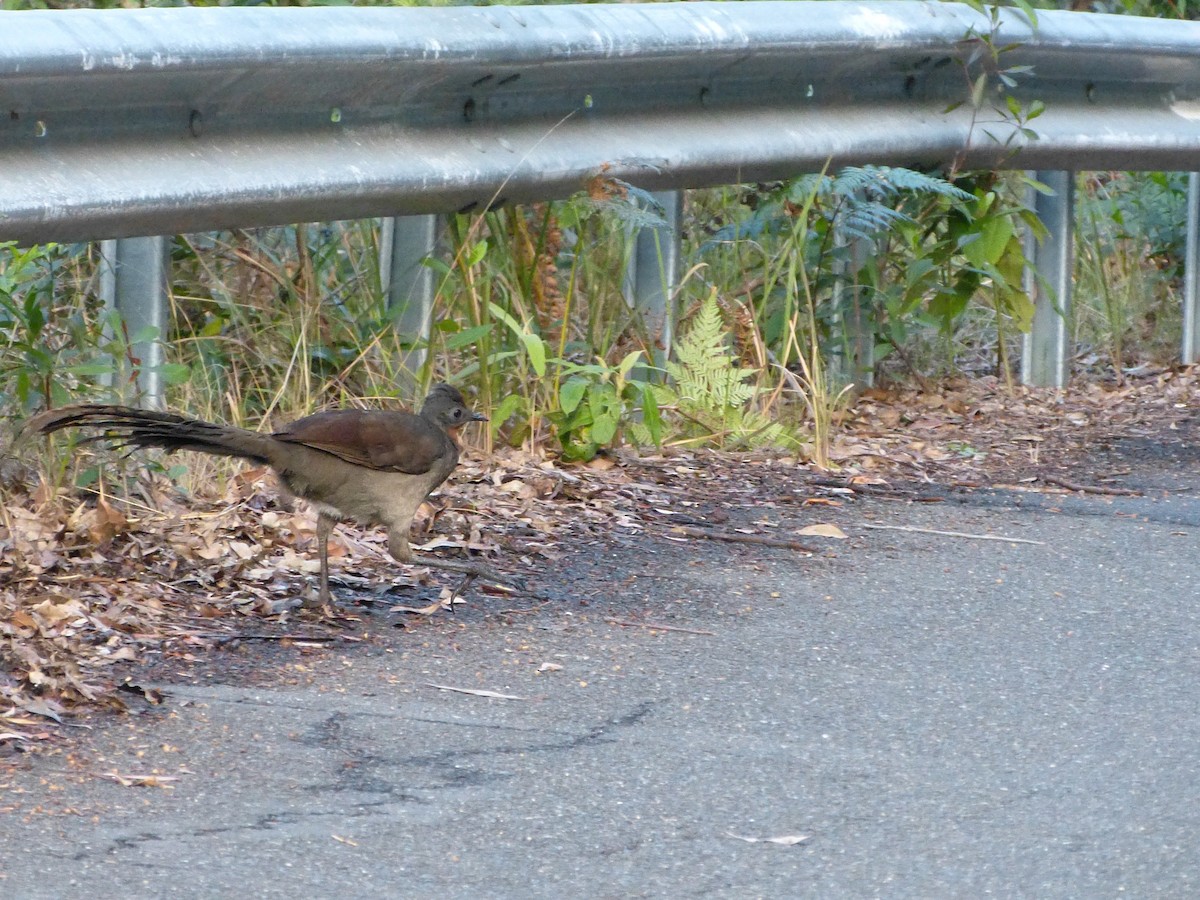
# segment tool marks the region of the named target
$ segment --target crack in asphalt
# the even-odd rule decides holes
[[[656,704],[652,701],[644,701],[625,714],[592,727],[582,734],[569,735],[560,740],[541,741],[480,749],[449,749],[433,754],[393,757],[369,751],[359,745],[361,741],[353,730],[346,727],[353,716],[339,712],[312,726],[298,741],[308,745],[346,754],[347,758],[335,772],[332,781],[308,786],[306,790],[315,793],[357,791],[368,793],[382,793],[413,802],[425,802],[410,793],[403,793],[398,785],[367,773],[382,767],[394,769],[409,767],[429,771],[437,781],[419,786],[423,791],[477,786],[509,780],[513,775],[503,772],[487,771],[469,763],[479,757],[486,758],[569,751],[583,747],[613,742],[612,731],[636,726],[649,715]]]
[[[164,841],[180,841],[231,834],[270,831],[286,826],[328,817],[355,818],[378,815],[397,803],[424,803],[429,802],[415,794],[403,792],[397,785],[369,773],[380,767],[410,766],[434,770],[443,783],[425,786],[426,790],[469,787],[510,779],[511,775],[462,766],[462,762],[482,757],[559,752],[614,742],[613,732],[637,726],[649,716],[657,704],[653,701],[643,701],[624,713],[562,740],[536,742],[482,749],[453,749],[434,754],[391,758],[362,750],[348,750],[346,744],[357,736],[349,724],[355,715],[338,712],[313,725],[299,742],[336,752],[349,752],[350,756],[341,766],[332,782],[307,786],[308,793],[336,793],[353,792],[383,794],[386,798],[357,803],[350,809],[341,808],[300,813],[289,811],[265,814],[248,823],[159,832],[144,830],[111,838],[103,847],[79,851],[70,857],[76,862],[100,855],[113,856]]]
[[[260,816],[251,823],[159,832],[144,831],[112,838],[106,846],[77,852],[70,857],[73,861],[83,861],[98,855],[114,855],[126,850],[136,850],[147,844],[165,841],[174,841],[230,834],[271,831],[279,827],[326,817],[359,818],[377,815],[383,807],[390,805],[391,801],[380,800],[357,803],[353,809],[318,810],[304,813],[288,812],[270,813]]]

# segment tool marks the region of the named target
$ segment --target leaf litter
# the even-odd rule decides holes
[[[863,494],[913,496],[912,483],[1065,491],[1067,486],[1122,494],[1120,484],[1083,483],[1068,475],[1099,441],[1115,434],[1146,438],[1187,431],[1195,414],[1200,370],[1183,368],[1157,371],[1117,387],[1087,381],[1068,392],[1022,388],[1010,392],[995,378],[946,383],[936,394],[871,389],[842,417],[832,453],[837,469],[820,471],[791,455],[765,451],[737,454],[675,449],[647,455],[620,450],[583,465],[564,465],[539,452],[505,448],[489,456],[469,451],[450,481],[420,510],[412,544],[447,557],[485,559],[521,575],[549,570],[573,548],[623,533],[679,540],[738,540],[813,552],[785,535],[726,529],[724,508],[793,503],[812,511],[814,523],[795,535],[838,539],[843,533],[821,516]],[[96,708],[122,709],[138,693],[127,677],[138,665],[165,660],[193,660],[234,639],[307,641],[354,640],[340,623],[300,609],[317,569],[315,518],[306,507],[282,500],[267,469],[246,467],[228,479],[225,490],[185,498],[166,480],[141,474],[129,498],[56,492],[37,482],[0,493],[0,749],[44,740],[77,711]],[[341,526],[329,542],[336,579],[356,591],[382,594],[396,585],[434,584],[429,569],[401,567],[388,555],[384,532]],[[389,609],[428,615],[456,600],[445,588],[430,606],[387,605]]]

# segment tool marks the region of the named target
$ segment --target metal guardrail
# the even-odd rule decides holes
[[[1016,44],[1004,64],[1032,66],[1015,93],[1047,103],[1036,142],[1022,141],[1010,120],[961,106],[970,89],[960,62],[974,49],[964,36],[988,31],[988,19],[965,5],[930,2],[796,2],[717,2],[478,8],[207,8],[0,12],[0,156],[0,238],[28,242],[96,239],[347,218],[484,209],[492,200],[527,201],[567,196],[601,173],[656,191],[784,177],[823,166],[865,162],[936,166],[962,155],[969,166],[1005,165],[1047,169],[1192,169],[1200,155],[1200,23],[1043,11],[1034,30],[1016,10],[1005,11],[996,44]],[[1010,138],[1025,145],[1014,160],[1003,146]]]
[[[1200,158],[1200,23],[1043,11],[1035,29],[1018,10],[1003,10],[994,44],[1010,46],[1003,65],[1032,67],[1013,89],[993,79],[981,109],[972,108],[964,64],[990,29],[988,18],[964,5],[928,2],[748,2],[458,8],[211,8],[0,12],[0,239],[26,243],[124,237],[368,216],[422,215],[567,196],[601,175],[657,191],[774,178],[850,163],[1053,169],[1195,169]],[[1060,383],[1066,372],[1060,342],[1037,330],[1027,344],[1027,381]],[[1006,92],[1047,105],[1029,141],[1011,117],[992,112]],[[401,280],[412,275],[413,236],[397,225],[392,265]],[[1060,288],[1059,307],[1069,303],[1069,272],[1060,262],[1049,282]],[[1055,236],[1069,254],[1069,229]],[[428,219],[417,219],[416,233],[428,233]]]

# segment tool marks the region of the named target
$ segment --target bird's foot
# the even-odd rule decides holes
[[[448,571],[466,576],[455,593],[461,592],[472,580],[478,579],[521,592],[525,591],[524,579],[497,571],[489,567],[473,563],[466,563],[422,556],[413,558],[412,564]]]
[[[471,582],[475,580],[477,576],[472,573],[468,573],[458,585],[450,593],[447,603],[452,614],[454,614],[455,610],[454,605],[456,600],[463,592]]]
[[[332,603],[332,597],[328,590],[315,590],[310,586],[306,585],[301,594],[301,607],[306,610],[317,610],[329,608]]]

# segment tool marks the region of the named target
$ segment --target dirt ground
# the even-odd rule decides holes
[[[658,454],[615,453],[583,466],[560,466],[550,459],[520,451],[469,455],[429,508],[417,538],[427,552],[485,561],[515,581],[470,584],[457,596],[458,581],[427,569],[401,571],[386,554],[381,534],[343,527],[335,534],[334,585],[342,604],[331,618],[298,608],[315,570],[314,531],[309,511],[282,506],[264,470],[245,470],[219,496],[183,498],[148,480],[138,503],[64,501],[17,493],[5,506],[0,569],[0,690],[8,708],[0,715],[0,759],[71,741],[78,717],[154,703],[137,685],[213,675],[246,683],[275,676],[278,661],[296,661],[309,647],[387,643],[399,635],[427,639],[431,629],[468,627],[485,619],[516,622],[547,605],[570,603],[585,609],[592,598],[565,587],[554,575],[563,565],[603,565],[605,549],[651,535],[699,546],[707,542],[788,548],[799,554],[830,553],[828,535],[779,531],[766,511],[779,508],[817,510],[851,505],[865,497],[943,502],[956,492],[998,488],[1033,495],[1133,496],[1147,488],[1127,485],[1131,457],[1174,470],[1190,469],[1200,453],[1193,438],[1200,416],[1197,374],[1190,370],[1162,370],[1118,386],[1087,383],[1066,392],[1006,388],[985,378],[943,386],[934,394],[869,392],[839,424],[834,469],[821,472],[786,454],[668,450]]]

